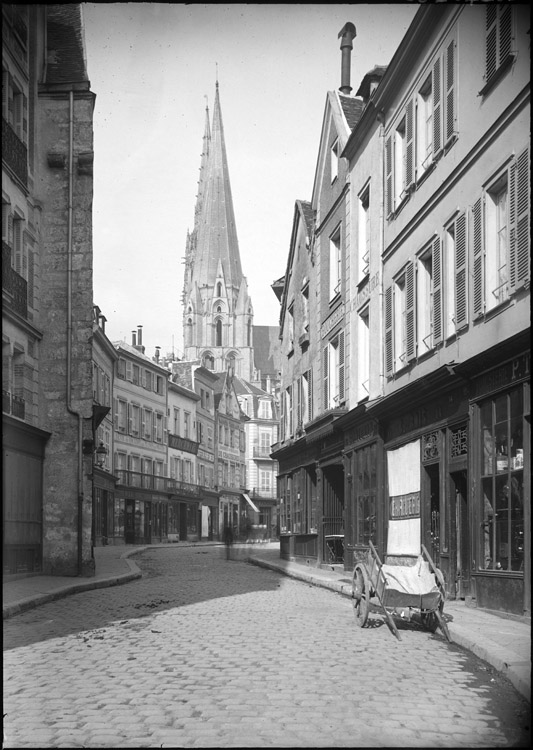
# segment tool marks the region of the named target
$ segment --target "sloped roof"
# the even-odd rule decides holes
[[[362,101],[353,97],[344,95],[339,92],[339,99],[350,130],[353,130],[360,118],[364,105]]]
[[[237,376],[235,376],[233,381],[234,383],[235,392],[239,395],[250,395],[258,397],[266,397],[273,398],[273,396],[267,392],[251,383],[248,382]]]
[[[115,348],[119,349],[132,356],[141,360],[147,364],[150,364],[151,366],[163,371],[168,374],[170,373],[167,368],[155,362],[149,357],[133,346],[122,340],[117,341],[113,341],[112,343]]]
[[[277,379],[281,366],[281,344],[279,338],[279,326],[259,326],[253,325],[253,341],[255,365],[256,369],[260,370],[262,377],[271,376]]]
[[[302,200],[297,200],[296,202],[300,209],[305,222],[307,235],[311,240],[312,236],[314,227],[314,221],[315,217],[311,202]]]
[[[370,96],[370,86],[373,81],[380,81],[384,75],[387,69],[387,66],[379,66],[377,65],[364,76],[359,87],[356,95],[363,97],[364,100],[368,100]]]
[[[45,83],[49,84],[60,83],[86,82],[89,86],[85,55],[85,48],[81,4],[74,4],[73,3],[45,5],[47,22],[46,24],[47,42],[46,77]]]

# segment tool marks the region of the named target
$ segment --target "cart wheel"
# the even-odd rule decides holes
[[[370,594],[368,577],[363,569],[357,566],[354,571],[352,582],[352,592],[355,620],[357,625],[361,627],[365,626],[368,618],[369,608],[369,598]]]

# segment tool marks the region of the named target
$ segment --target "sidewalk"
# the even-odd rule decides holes
[[[448,601],[444,610],[452,640],[484,660],[507,677],[514,686],[527,700],[531,701],[531,625],[530,620],[468,607],[462,602]],[[80,578],[41,576],[37,575],[8,582],[3,584],[3,619],[7,618],[37,606],[71,594],[93,589],[123,584],[141,577],[141,571],[130,557],[148,547],[143,545],[117,546],[95,547],[96,575],[91,578]],[[234,556],[252,563],[336,592],[351,598],[351,576],[347,571],[319,569],[297,562],[282,560],[279,556],[279,543],[234,545]],[[171,546],[178,548],[193,546],[220,546],[220,542],[180,542]]]

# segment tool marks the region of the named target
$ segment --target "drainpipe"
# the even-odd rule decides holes
[[[73,122],[74,94],[72,89],[69,93],[69,135],[68,158],[68,211],[67,234],[67,408],[68,412],[75,415],[78,420],[78,510],[77,530],[78,542],[78,576],[82,575],[82,551],[83,521],[82,516],[84,495],[83,494],[83,454],[82,450],[83,438],[83,417],[81,412],[74,410],[72,406],[72,380],[71,376],[72,360],[72,265],[73,239]]]

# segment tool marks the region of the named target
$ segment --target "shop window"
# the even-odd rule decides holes
[[[368,546],[369,540],[376,544],[376,508],[377,476],[376,472],[377,462],[377,451],[376,444],[374,443],[354,453],[354,473],[352,479],[354,487],[355,504],[354,513],[354,526],[353,537],[355,544]]]
[[[522,571],[524,562],[524,528],[523,485],[524,481],[523,406],[523,391],[520,387],[485,402],[480,406],[481,473],[482,529],[480,567],[487,570]]]

